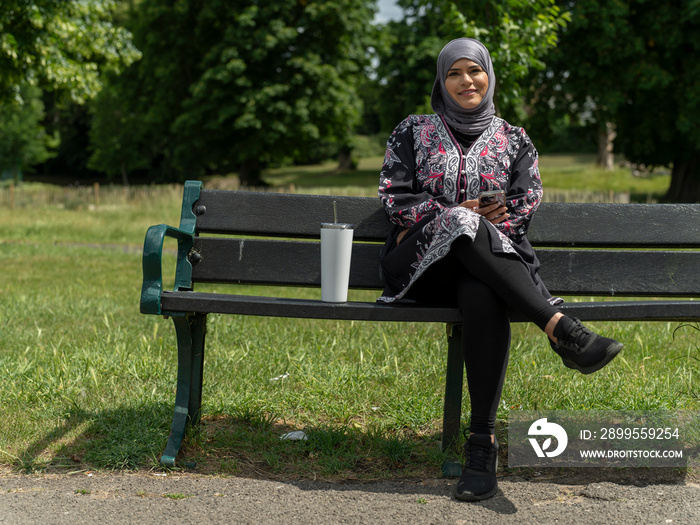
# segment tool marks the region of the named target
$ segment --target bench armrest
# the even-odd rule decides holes
[[[188,258],[190,252],[193,246],[194,235],[184,230],[163,224],[149,227],[145,238],[142,263],[143,267],[143,280],[140,304],[140,311],[144,314],[161,314],[162,275],[162,254],[164,241],[166,236],[174,238],[178,241],[177,263],[174,287],[175,291],[192,288],[192,266]]]

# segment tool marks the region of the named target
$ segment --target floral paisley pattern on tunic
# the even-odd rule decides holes
[[[510,218],[496,226],[483,219],[490,233],[492,250],[496,253],[506,253],[518,255],[528,267],[535,283],[542,284],[537,275],[539,263],[525,235],[531,219],[541,200],[542,192],[537,153],[528,136],[522,128],[512,126],[496,116],[466,152],[464,151],[440,115],[411,115],[398,125],[388,140],[384,163],[381,171],[378,195],[390,220],[396,227],[385,248],[391,250],[399,231],[424,222],[416,244],[415,257],[406,263],[401,275],[391,281],[404,283],[401,289],[386,289],[378,301],[393,302],[401,298],[430,265],[446,256],[454,240],[464,234],[474,239],[482,216],[458,204],[477,197],[481,191],[504,189]],[[546,296],[546,288],[541,285]]]

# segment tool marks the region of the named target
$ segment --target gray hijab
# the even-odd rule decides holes
[[[489,52],[481,42],[470,38],[460,38],[451,41],[443,48],[438,57],[437,64],[437,74],[431,96],[431,105],[436,114],[442,115],[450,126],[460,132],[471,135],[480,134],[487,128],[495,114],[495,108],[493,98],[496,81]],[[455,101],[445,88],[445,80],[450,67],[458,60],[463,58],[470,60],[481,66],[488,75],[488,86],[486,94],[478,106],[472,109],[464,109]]]

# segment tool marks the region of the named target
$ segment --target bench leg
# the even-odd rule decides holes
[[[176,458],[182,443],[188,423],[194,425],[199,424],[201,413],[201,406],[203,371],[203,361],[206,325],[206,314],[196,314],[182,317],[173,317],[177,336],[178,360],[177,387],[174,412],[170,435],[165,450],[161,456],[160,463],[165,466],[174,467]]]
[[[445,395],[444,404],[442,450],[449,453],[442,466],[442,474],[446,477],[459,477],[461,473],[461,465],[457,455],[456,446],[459,438],[463,384],[464,366],[461,341],[462,335],[461,325],[447,324],[448,346]]]

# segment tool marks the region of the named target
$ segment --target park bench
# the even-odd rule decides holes
[[[460,312],[456,308],[413,305],[394,305],[354,301],[336,304],[313,300],[198,292],[194,283],[235,283],[286,286],[320,287],[320,224],[334,217],[334,202],[339,220],[355,224],[350,283],[352,289],[384,289],[379,274],[379,253],[390,227],[378,198],[367,198],[211,190],[204,189],[199,181],[185,183],[180,226],[156,225],[148,229],[144,244],[141,313],[171,317],[175,325],[178,349],[177,389],[171,432],[160,463],[173,467],[187,426],[200,423],[206,321],[208,314],[221,314],[389,322],[438,322],[447,324],[447,359],[442,450],[454,449],[459,436],[464,368],[461,349]],[[561,310],[585,321],[700,321],[700,204],[616,204],[542,203],[528,233],[542,264],[541,275],[554,295],[602,298],[586,302],[566,302]],[[163,290],[162,257],[165,236],[175,238],[178,246],[174,290]],[[459,465],[453,458],[442,466],[444,475],[459,475]],[[526,320],[513,312],[511,322],[522,322]]]

